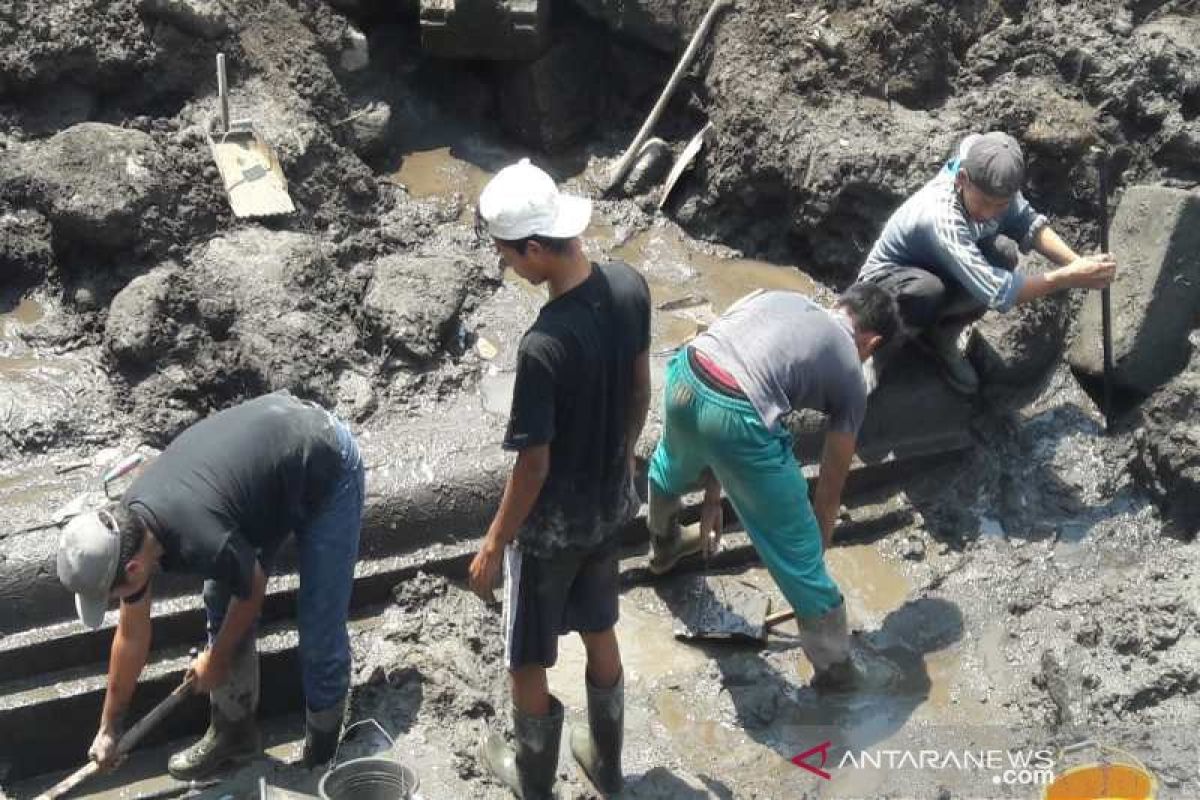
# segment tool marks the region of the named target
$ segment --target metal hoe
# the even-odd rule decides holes
[[[1112,397],[1113,371],[1111,311],[1111,292],[1108,286],[1101,290],[1103,359],[1103,410],[1106,433],[1112,433],[1113,409]],[[1109,253],[1109,235],[1107,165],[1106,154],[1100,150],[1098,158],[1098,208],[1100,247],[1102,253]]]

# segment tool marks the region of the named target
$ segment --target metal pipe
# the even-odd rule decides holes
[[[227,90],[227,84],[226,63],[225,54],[219,52],[216,57],[216,61],[218,84],[218,90],[220,103],[222,127],[222,133],[228,133],[230,129],[230,115]]]
[[[619,187],[624,180],[669,101],[695,57],[717,13],[726,7],[733,5],[733,0],[714,0],[699,25],[658,100],[632,142],[619,161],[611,174],[605,193],[609,194]]]

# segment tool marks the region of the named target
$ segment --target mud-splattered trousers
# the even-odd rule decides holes
[[[347,625],[354,567],[357,560],[365,490],[365,472],[358,446],[346,424],[330,415],[336,431],[342,466],[333,487],[324,501],[295,532],[299,563],[298,616],[299,648],[304,694],[308,710],[316,712],[329,708],[341,700],[348,690],[351,658]],[[210,645],[220,628],[232,594],[230,587],[222,582],[207,580],[203,590]],[[264,571],[268,571],[275,552],[263,552],[258,556]]]
[[[766,567],[793,608],[802,617],[820,616],[842,603],[841,593],[825,568],[820,529],[808,498],[807,482],[793,453],[790,433],[768,431],[751,402],[713,390],[693,371],[684,348],[669,363],[665,388],[663,433],[649,465],[649,492],[674,499],[697,488],[703,470],[709,467],[720,482]],[[651,502],[651,509],[665,504]]]

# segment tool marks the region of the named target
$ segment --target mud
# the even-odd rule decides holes
[[[287,389],[335,408],[357,426],[372,475],[369,557],[482,531],[507,463],[497,445],[511,390],[517,333],[533,319],[545,291],[500,274],[494,253],[473,234],[471,199],[500,165],[533,154],[572,190],[593,195],[645,112],[707,2],[576,0],[559,20],[578,85],[554,85],[541,69],[439,61],[421,56],[414,9],[367,2],[80,2],[53,6],[22,0],[0,18],[0,505],[0,602],[6,603],[5,633],[67,619],[70,604],[52,585],[53,513],[96,486],[102,468],[139,444],[159,445],[200,416],[266,390]],[[620,632],[627,665],[630,797],[1029,797],[1031,786],[999,785],[990,771],[841,766],[843,755],[866,749],[1052,748],[1089,738],[1134,752],[1160,779],[1160,797],[1200,797],[1194,730],[1200,721],[1200,598],[1197,594],[1196,358],[1106,437],[1092,401],[1058,363],[1076,299],[981,325],[974,351],[993,387],[974,407],[917,393],[901,415],[917,429],[971,416],[977,448],[949,469],[909,475],[900,487],[847,510],[844,541],[828,557],[848,601],[860,659],[897,680],[888,690],[832,699],[813,694],[792,625],[777,627],[764,649],[676,642],[672,607],[633,561],[626,572]],[[1190,4],[885,0],[806,4],[766,0],[727,11],[657,131],[674,155],[707,120],[716,132],[659,215],[654,181],[634,182],[630,199],[602,199],[585,241],[595,258],[625,258],[644,272],[653,290],[655,364],[745,292],[760,287],[796,288],[826,301],[850,280],[887,213],[930,176],[963,133],[1002,126],[1027,143],[1030,198],[1080,250],[1095,240],[1093,144],[1110,149],[1117,193],[1136,182],[1192,190],[1200,183],[1200,30]],[[481,771],[473,750],[483,730],[508,728],[498,617],[452,581],[428,576],[396,587],[396,600],[355,627],[355,718],[376,718],[397,740],[395,753],[420,773],[423,797],[505,796]],[[230,56],[232,104],[277,148],[298,213],[256,223],[232,219],[203,137],[217,106],[212,64],[218,50]],[[258,778],[313,795],[318,775],[296,768],[298,719],[271,719],[272,755],[200,797],[254,797]],[[138,758],[139,783],[98,782],[100,797],[179,791],[161,776],[163,749]],[[581,649],[568,639],[551,683],[578,722],[583,707]],[[827,782],[789,759],[828,740],[836,764]],[[576,108],[569,125],[523,127],[515,109]],[[564,750],[561,772],[565,797],[595,796]],[[724,576],[775,592],[760,567],[725,567]],[[346,755],[388,746],[360,729]],[[6,787],[22,798],[49,780]],[[638,452],[648,454],[657,428],[652,419]]]

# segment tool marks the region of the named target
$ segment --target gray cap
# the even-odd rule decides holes
[[[961,165],[974,185],[989,195],[997,197],[1010,197],[1019,192],[1024,182],[1025,162],[1020,144],[1011,136],[1003,132],[993,131],[980,136],[971,143]]]
[[[62,531],[57,556],[57,572],[61,583],[76,595],[76,607],[81,622],[93,630],[101,625],[108,604],[109,596],[117,572],[120,555],[120,538],[116,521],[107,510],[83,513],[71,519]]]

